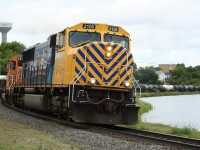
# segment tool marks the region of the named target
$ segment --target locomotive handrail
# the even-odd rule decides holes
[[[68,102],[69,104],[70,92],[71,84],[73,84],[72,95],[72,102],[77,102],[73,100],[74,90],[74,85],[82,76],[86,70],[86,67],[85,67],[78,73],[80,74],[76,74],[78,75],[70,82],[69,87],[69,93]]]
[[[136,92],[134,92],[136,96],[137,92],[135,84],[133,84],[134,81],[140,90],[140,98],[141,96],[141,88],[137,81],[133,75],[134,74],[131,74],[133,82],[132,81],[133,88],[134,86],[134,91]],[[128,67],[132,68],[133,70],[133,67],[131,66],[124,65],[120,65],[119,67],[123,66],[127,66],[126,71]],[[121,69],[121,68],[120,67],[120,69]]]
[[[141,88],[134,76],[132,74],[132,77],[134,80],[140,91],[140,98],[141,96]],[[135,85],[133,84],[135,89],[135,93],[136,95],[136,90],[137,92]]]
[[[72,102],[77,102],[73,100],[74,92],[74,84],[81,78],[83,74],[86,70],[86,66],[87,62],[86,63],[87,58],[86,60],[87,56],[86,57],[87,50],[85,50],[85,60],[83,69],[79,72],[75,78],[70,82],[69,87],[68,102],[68,106],[69,108],[70,100],[71,86],[71,84],[73,84],[72,95]]]

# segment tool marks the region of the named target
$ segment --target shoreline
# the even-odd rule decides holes
[[[192,92],[193,91],[181,92],[174,91],[170,92],[145,92],[141,93],[141,98],[146,97],[150,97],[165,96],[169,96],[184,95],[193,95],[200,94],[200,91],[196,91]],[[140,98],[139,93],[137,93],[137,98]]]
[[[168,134],[185,137],[189,138],[200,139],[200,131],[190,126],[185,126],[181,127],[169,125],[161,124],[162,123],[157,123],[143,122],[142,119],[142,115],[152,110],[153,108],[153,106],[149,103],[142,101],[138,96],[137,99],[138,97],[137,104],[138,105],[141,107],[139,111],[139,123],[136,125],[121,125],[124,127],[132,128],[137,129],[149,131],[162,133],[164,134]],[[184,92],[184,95],[183,92],[162,92],[150,92],[148,93],[142,93],[142,94],[141,98],[146,97],[165,96],[185,95],[189,95],[200,94],[200,92]]]

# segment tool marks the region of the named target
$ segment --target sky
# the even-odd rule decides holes
[[[200,0],[99,0],[101,1],[93,0],[28,0],[0,0],[0,22],[11,22],[13,26],[12,29],[8,34],[8,42],[15,41],[23,43],[27,47],[34,45],[34,44],[44,42],[48,36],[65,28],[72,26],[81,22],[98,23],[104,23],[123,27],[131,36],[131,50],[133,54],[134,60],[139,67],[149,66],[152,65],[156,67],[160,64],[172,64],[183,63],[187,66],[195,66],[200,65]]]

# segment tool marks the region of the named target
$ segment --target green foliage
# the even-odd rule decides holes
[[[153,109],[153,106],[149,103],[139,100],[138,99],[137,104],[139,107],[140,105],[139,114],[139,118],[140,122],[142,119],[142,115],[147,112],[148,112]]]
[[[171,84],[176,85],[180,84],[189,85],[200,85],[200,66],[193,67],[189,66],[191,67],[186,67],[183,65],[178,65],[171,73],[171,75],[168,81],[170,85]]]
[[[21,53],[22,53],[25,48],[26,47],[22,44],[18,42],[14,41],[9,43],[8,41],[7,43],[3,42],[0,46],[0,66],[1,71],[0,73],[5,75],[6,73],[6,65],[9,59],[16,54]]]
[[[139,68],[138,70],[134,70],[133,74],[136,80],[139,80],[140,83],[149,84],[157,84],[158,82],[158,76],[155,72],[155,68],[151,67],[146,67],[144,68]]]
[[[7,43],[3,42],[0,46],[0,51],[12,50],[20,54],[22,53],[25,48],[25,46],[21,43],[14,41],[12,42],[5,42]]]

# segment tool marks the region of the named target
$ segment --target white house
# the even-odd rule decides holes
[[[156,71],[156,73],[158,76],[158,80],[163,83],[165,82],[166,75],[165,74],[162,70],[158,70],[160,71]]]

